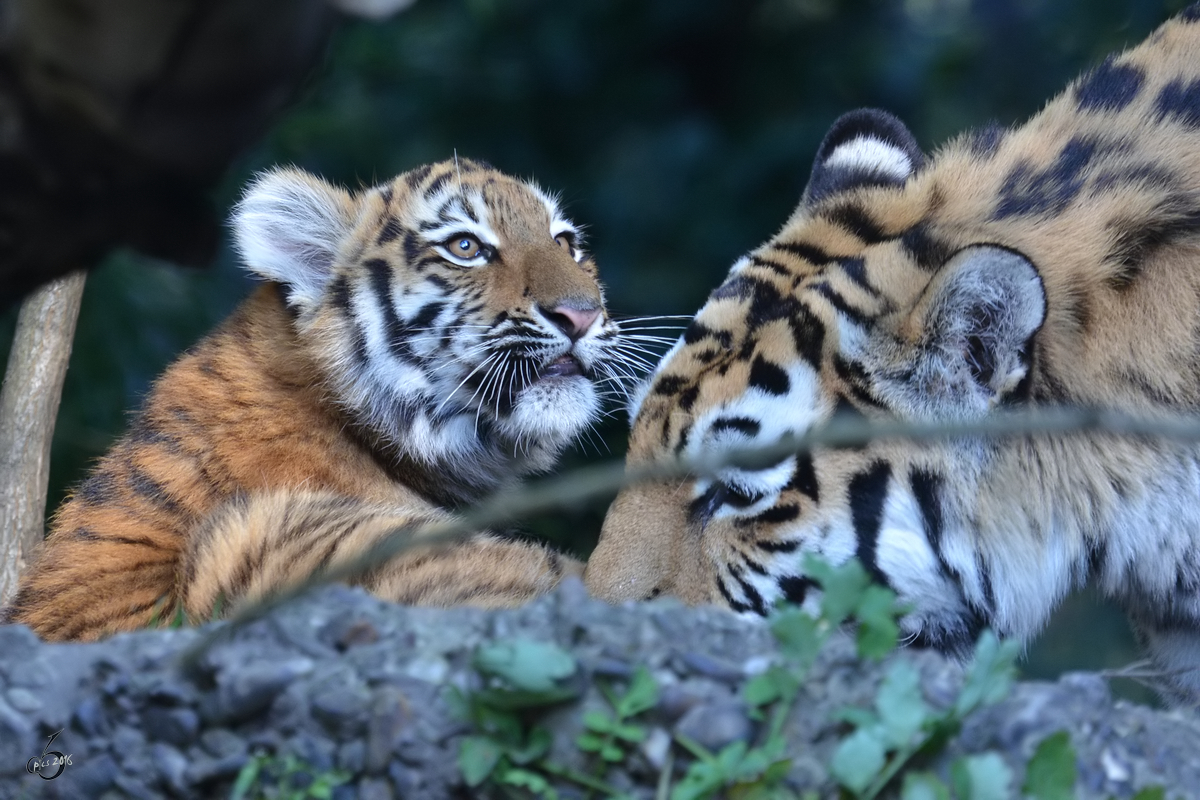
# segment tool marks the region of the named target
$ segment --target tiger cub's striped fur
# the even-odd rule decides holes
[[[1200,412],[1200,6],[1192,6],[1136,48],[1102,63],[1016,130],[989,128],[956,139],[927,161],[902,123],[881,111],[852,112],[826,135],[799,208],[774,238],[736,263],[645,388],[631,434],[629,464],[773,441],[843,414],[914,420],[973,420],[995,410],[1081,404],[1140,412]],[[812,582],[801,569],[805,552],[840,562],[854,555],[913,608],[903,625],[910,639],[960,652],[985,624],[1022,639],[1037,633],[1064,594],[1090,577],[1125,606],[1176,698],[1200,698],[1200,453],[1195,446],[1135,438],[1050,436],[924,444],[890,441],[790,458],[766,470],[728,469],[717,478],[636,486],[623,492],[611,508],[585,577],[591,592],[613,601],[665,593],[762,615],[780,598],[813,603]]]
[[[192,617],[207,618],[217,600],[259,595],[361,552],[392,526],[443,519],[456,508],[552,465],[560,451],[598,415],[601,380],[620,374],[618,330],[606,313],[594,262],[582,249],[578,230],[543,191],[479,163],[463,160],[422,167],[354,196],[294,169],[267,173],[250,187],[234,215],[235,240],[250,271],[267,280],[220,328],[165,371],[129,430],[59,510],[43,548],[23,578],[7,617],[50,639],[91,639],[111,631],[142,627],[157,613],[167,618],[181,605]],[[546,548],[483,532],[462,546],[444,551],[410,553],[362,579],[369,590],[411,603],[511,605],[544,591],[581,565]]]

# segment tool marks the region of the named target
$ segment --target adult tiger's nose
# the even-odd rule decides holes
[[[543,315],[559,328],[573,341],[579,340],[600,315],[600,307],[589,304],[580,304],[562,303],[551,309],[541,308]]]

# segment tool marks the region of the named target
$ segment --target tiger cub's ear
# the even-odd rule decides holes
[[[302,311],[312,309],[319,303],[323,289],[330,279],[339,248],[355,224],[356,205],[349,193],[300,170],[287,168],[264,172],[251,184],[233,213],[232,224],[237,247],[248,270],[261,277],[284,284],[288,304]]]
[[[803,199],[804,204],[814,203],[832,194],[861,186],[902,184],[924,164],[924,156],[912,134],[900,120],[887,112],[875,109],[860,109],[845,114],[834,122],[819,148]]]

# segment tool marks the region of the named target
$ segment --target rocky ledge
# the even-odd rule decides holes
[[[636,797],[652,797],[666,761],[680,774],[689,757],[672,742],[680,733],[712,749],[762,735],[741,701],[740,686],[777,659],[776,644],[766,626],[713,609],[687,609],[667,601],[613,608],[590,599],[577,581],[527,607],[507,612],[402,608],[353,590],[331,586],[224,637],[184,670],[178,655],[211,629],[148,630],[89,645],[42,644],[23,626],[0,627],[0,798],[35,797],[88,798],[227,797],[259,756],[278,758],[300,782],[337,773],[334,799],[475,797],[487,792],[465,786],[456,760],[468,726],[454,713],[450,687],[469,692],[479,685],[472,654],[485,643],[518,639],[555,643],[573,656],[580,669],[572,680],[579,693],[544,717],[554,739],[548,759],[562,766],[584,768],[587,756],[573,746],[585,711],[608,707],[592,677],[619,682],[644,664],[660,686],[656,704],[641,717],[649,734],[604,780]],[[1200,712],[1156,710],[1113,700],[1101,678],[1075,673],[1052,683],[1017,683],[1005,700],[971,714],[954,740],[922,767],[944,776],[956,755],[992,750],[1004,757],[1018,787],[1036,744],[1055,731],[1067,730],[1076,754],[1079,798],[1130,797],[1145,786],[1164,785],[1168,797],[1200,797]],[[837,793],[827,765],[848,725],[835,713],[849,705],[869,706],[887,665],[861,662],[846,639],[833,642],[810,672],[786,729],[792,761],[787,781],[797,792],[813,790],[823,798]],[[925,701],[934,708],[953,702],[962,679],[960,667],[929,652],[899,653],[919,670]],[[61,769],[50,760],[38,774],[28,769],[43,751],[61,753]]]

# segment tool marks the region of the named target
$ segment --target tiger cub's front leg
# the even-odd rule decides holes
[[[347,565],[402,528],[410,528],[409,536],[419,539],[421,527],[448,521],[452,517],[434,508],[406,509],[323,492],[279,491],[237,499],[220,508],[192,534],[180,565],[177,591],[189,620],[204,621],[230,604],[253,602],[299,584],[318,573]],[[545,547],[526,542],[505,539],[490,533],[479,533],[453,545],[437,544],[412,548],[350,580],[382,598],[402,603],[437,606],[469,605],[492,608],[517,606],[554,588],[567,575],[582,576],[583,563]]]

